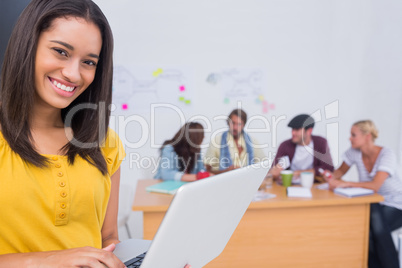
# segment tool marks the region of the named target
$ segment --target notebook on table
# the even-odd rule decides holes
[[[161,193],[168,194],[175,194],[178,189],[182,186],[188,182],[180,181],[165,181],[160,183],[159,183],[146,187],[146,191],[151,192]]]
[[[336,188],[334,189],[334,193],[345,196],[350,197],[355,197],[369,195],[374,194],[374,190],[365,188],[357,187],[350,187],[346,188]]]
[[[138,266],[132,267],[151,268],[183,268],[187,263],[194,268],[203,267],[215,258],[222,252],[248,207],[269,169],[268,163],[264,162],[217,175],[201,180],[185,184],[178,189],[153,240],[149,241],[134,239],[125,240],[117,245],[114,254],[130,268],[133,258],[140,254],[147,252],[143,261],[140,260],[142,256],[138,258]]]

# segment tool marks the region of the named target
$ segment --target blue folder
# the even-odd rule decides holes
[[[176,192],[180,187],[189,182],[177,181],[166,181],[146,187],[146,191],[151,192],[161,193],[168,194],[175,194]]]

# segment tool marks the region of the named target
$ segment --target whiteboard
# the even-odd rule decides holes
[[[206,129],[205,147],[215,132],[226,128],[225,116],[233,109],[239,107],[244,109],[252,120],[246,126],[253,137],[258,140],[267,156],[273,157],[280,143],[290,137],[290,129],[286,126],[291,118],[300,113],[312,114],[318,122],[312,133],[328,138],[335,165],[341,164],[341,155],[350,145],[348,139],[352,122],[363,119],[373,119],[380,131],[378,143],[398,151],[401,125],[402,43],[402,2],[394,0],[378,1],[354,0],[346,1],[332,0],[217,0],[213,1],[151,0],[146,1],[130,0],[95,0],[107,17],[113,30],[115,41],[114,61],[115,65],[114,98],[111,127],[117,130],[126,145],[127,156],[122,165],[122,180],[133,180],[150,177],[162,142],[172,137],[185,121],[194,120],[201,122]],[[353,172],[348,175],[356,178]]]

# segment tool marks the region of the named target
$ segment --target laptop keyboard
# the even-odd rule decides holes
[[[133,258],[128,261],[127,260],[124,264],[128,267],[126,268],[139,268],[142,263],[143,260],[146,254],[146,252],[143,253]]]

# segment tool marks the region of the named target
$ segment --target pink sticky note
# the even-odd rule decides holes
[[[185,91],[185,86],[183,85],[182,84],[179,88],[181,92]]]
[[[263,110],[263,113],[268,113],[268,107],[264,106],[262,110]]]
[[[268,107],[268,103],[265,99],[262,103],[264,107]]]
[[[122,104],[122,108],[123,110],[127,110],[128,108],[128,104]]]

